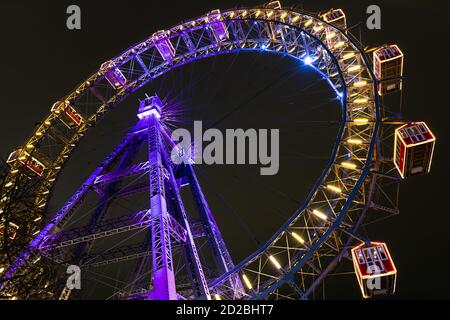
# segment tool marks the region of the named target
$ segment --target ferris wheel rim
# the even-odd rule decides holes
[[[376,113],[374,128],[369,155],[358,182],[358,186],[355,190],[360,187],[364,179],[368,174],[369,172],[376,134],[379,125],[380,119],[378,100],[378,95],[374,94]],[[336,152],[340,145],[344,128],[346,122],[343,116],[339,131],[338,138],[333,149],[333,155],[329,163],[316,183],[308,198],[314,194],[326,177],[328,171],[334,162]],[[300,213],[306,208],[309,201],[305,201],[305,205],[302,209],[296,210],[296,212],[276,233],[268,242],[249,257],[253,257],[266,250],[274,238],[281,233],[286,230],[296,215]],[[343,34],[354,47],[360,52],[368,71],[371,76],[374,83],[374,88],[377,86],[377,80],[372,71],[368,66],[369,65],[365,54],[362,49],[351,40],[348,36],[343,33]],[[226,54],[243,50],[241,47],[228,52],[224,51],[220,52],[213,52],[209,55],[204,55],[199,58],[195,58],[176,65],[176,67],[184,65],[196,60],[219,54]],[[300,30],[300,32],[304,32],[322,44],[325,49],[329,52],[332,58],[336,63],[336,58],[323,42],[305,30],[292,25],[287,26]],[[126,94],[123,100],[120,100],[115,106],[119,104],[135,91],[148,83],[162,74],[160,74],[143,82],[141,85],[135,87]],[[321,238],[327,238],[332,231],[342,222],[344,211],[341,214],[341,219],[336,221],[333,225],[333,230],[330,228],[326,235]],[[123,58],[124,54],[123,54],[112,60],[120,67],[119,63],[123,64],[129,60]],[[238,264],[236,266],[233,270],[237,270],[252,258],[246,258]],[[344,85],[342,101],[347,101],[347,87]],[[263,19],[252,19],[255,20],[267,21],[267,23],[274,22],[280,23],[278,21]],[[343,115],[346,113],[347,103],[342,103]],[[230,12],[235,12],[239,10],[230,10],[222,12],[224,15]],[[304,13],[287,10],[282,10],[291,12],[293,14],[304,14]],[[311,19],[319,20],[325,23],[327,23],[316,17],[310,16]],[[341,71],[338,62],[337,64],[341,79],[342,77]],[[265,10],[267,9],[255,8],[248,10]],[[208,16],[202,16],[195,20],[201,20]],[[205,28],[207,28],[209,24],[205,23],[201,25]],[[72,91],[64,100],[68,99],[73,93]],[[135,46],[125,52],[133,51],[132,50],[137,47]],[[348,199],[353,199],[354,195],[354,191],[352,194]],[[261,51],[261,48],[258,48],[253,51]],[[171,68],[165,72],[168,72],[174,68]],[[311,254],[315,251],[314,250],[310,250]],[[178,27],[176,27],[169,29],[171,30]],[[321,244],[317,243],[317,247]],[[229,273],[233,273],[231,270]],[[180,25],[185,25],[185,23]]]

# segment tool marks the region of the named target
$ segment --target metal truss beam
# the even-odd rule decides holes
[[[195,242],[193,233],[191,229],[191,224],[188,218],[181,196],[178,184],[176,180],[172,165],[164,148],[161,148],[162,159],[166,166],[168,171],[168,185],[174,197],[175,206],[177,207],[178,211],[179,219],[186,231],[186,242],[187,244],[185,257],[187,264],[190,268],[190,275],[193,288],[199,298],[203,299],[210,300],[211,296],[209,290]]]
[[[121,181],[114,181],[107,185],[95,209],[93,216],[91,217],[89,225],[87,226],[88,230],[95,230],[97,225],[101,224],[104,220],[110,206],[114,199],[113,195],[117,190],[121,183]],[[135,136],[125,148],[120,158],[116,167],[113,172],[119,171],[126,167],[131,163],[132,159],[136,154],[138,149],[144,140],[141,134],[137,134]],[[88,254],[95,238],[90,241],[83,241],[76,249],[74,263],[79,264],[86,254]]]
[[[41,245],[39,250],[46,251],[58,249],[107,237],[130,231],[146,229],[151,225],[151,215],[149,211],[141,211],[135,214],[117,218],[106,221],[102,224],[96,225],[94,229],[90,226],[67,231],[63,231],[48,238],[42,246]],[[169,215],[168,221],[168,225],[171,237],[178,243],[186,243],[186,231],[174,218]]]
[[[95,253],[88,256],[84,259],[85,263],[80,267],[85,268],[92,268],[104,266],[119,263],[124,261],[128,261],[133,260],[144,257],[151,256],[151,251],[147,250],[145,245],[141,243],[138,244],[126,246],[104,252]]]
[[[149,161],[147,161],[136,165],[130,166],[132,167],[125,168],[117,172],[103,175],[97,177],[94,182],[94,185],[108,184],[113,182],[124,178],[138,175],[147,173],[150,169]]]

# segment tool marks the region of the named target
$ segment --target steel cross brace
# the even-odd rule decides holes
[[[186,259],[192,270],[190,274],[195,283],[198,291],[203,299],[211,300],[211,298],[207,283],[202,266],[194,240],[194,236],[191,229],[191,224],[187,216],[180,193],[180,192],[171,163],[167,154],[164,149],[161,149],[162,158],[167,167],[169,184],[175,197],[175,202],[179,210],[181,222],[187,232],[187,251]]]
[[[0,289],[4,291],[4,286],[8,279],[12,278],[19,268],[29,259],[32,254],[37,252],[40,245],[48,235],[63,227],[66,222],[74,212],[76,207],[80,205],[87,193],[91,190],[95,180],[104,170],[106,168],[110,166],[120,153],[121,153],[134,137],[134,133],[126,136],[116,148],[87,179],[75,193],[57,213],[52,219],[38,234],[30,243],[26,249],[15,259],[4,276],[0,279],[2,282]]]
[[[234,268],[234,264],[215,220],[207,202],[195,173],[194,168],[190,165],[185,165],[185,169],[187,173],[194,197],[195,202],[209,242],[213,250],[217,267],[224,273],[225,273]],[[238,275],[230,276],[230,283],[234,295],[241,296],[245,291]]]
[[[40,250],[45,251],[62,248],[110,236],[129,231],[148,228],[151,223],[151,216],[148,216],[150,212],[144,210],[128,216],[112,219],[98,226],[94,229],[86,228],[81,228],[60,233],[51,238],[47,239],[44,245],[40,246]],[[171,237],[178,243],[186,243],[186,231],[173,217],[169,216],[168,221],[168,225]],[[136,217],[143,217],[137,220]]]

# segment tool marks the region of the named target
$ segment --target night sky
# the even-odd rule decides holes
[[[82,143],[74,153],[57,184],[49,210],[49,215],[55,212],[136,121],[137,99],[156,92],[180,108],[180,126],[190,127],[192,120],[202,120],[209,125],[214,124],[236,106],[243,105],[238,112],[220,122],[217,128],[281,128],[281,157],[280,174],[275,177],[259,177],[259,168],[242,166],[220,167],[201,167],[200,179],[235,261],[244,258],[257,247],[257,241],[264,242],[302,201],[326,163],[337,132],[339,115],[338,104],[329,88],[318,79],[317,75],[287,58],[257,54],[247,55],[238,54],[194,63],[165,76],[136,93],[109,115]],[[450,18],[450,2],[446,0],[432,1],[390,0],[380,1],[306,0],[282,2],[313,12],[324,11],[332,7],[344,9],[349,24],[355,25],[354,34],[360,36],[366,46],[375,46],[390,43],[397,43],[405,54],[405,79],[403,101],[404,119],[425,120],[438,139],[431,175],[411,178],[401,184],[400,214],[370,229],[372,240],[387,242],[399,271],[396,299],[450,299],[448,288],[450,284],[448,246],[449,211],[446,204],[449,156],[447,125],[450,114],[446,99],[449,65],[445,60]],[[27,139],[36,124],[47,115],[53,103],[65,95],[96,70],[105,61],[157,31],[203,14],[213,9],[258,5],[261,1],[134,1],[64,1],[23,2],[2,2],[0,24],[2,69],[1,86],[2,96],[0,114],[0,157],[6,158],[9,153]],[[327,287],[332,297],[359,298],[355,276],[347,276],[343,283],[348,285],[348,290],[332,281]],[[372,31],[365,27],[366,7],[376,3],[382,8],[382,30]],[[82,31],[69,31],[66,27],[66,7],[71,4],[80,5],[82,12]]]

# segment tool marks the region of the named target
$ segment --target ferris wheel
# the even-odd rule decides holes
[[[8,299],[76,299],[76,290],[64,286],[67,266],[78,265],[82,270],[129,261],[135,262],[129,285],[113,298],[174,300],[181,299],[308,299],[338,265],[350,260],[364,298],[395,293],[397,271],[386,243],[370,241],[361,228],[374,211],[390,216],[398,213],[398,208],[383,190],[383,184],[397,184],[406,177],[429,173],[436,139],[424,122],[407,122],[390,117],[383,103],[384,97],[402,94],[404,54],[397,45],[386,45],[370,50],[365,49],[348,31],[346,17],[342,9],[333,9],[318,15],[283,7],[278,0],[260,7],[212,11],[205,15],[158,32],[101,65],[100,69],[65,97],[52,106],[49,114],[23,145],[12,152],[7,161],[9,165],[0,193],[0,278],[0,297]],[[148,83],[176,68],[204,58],[237,52],[268,52],[300,61],[320,74],[336,94],[341,106],[339,129],[331,158],[304,202],[269,240],[242,261],[233,261],[201,186],[193,164],[174,165],[170,158],[170,150],[174,147],[169,128],[165,125],[164,104],[157,95],[140,101],[136,124],[117,146],[52,218],[47,215],[47,208],[55,183],[71,154],[86,134],[112,109]],[[113,200],[139,192],[148,194],[150,206],[146,209],[111,218],[106,215]],[[112,242],[100,253],[92,254],[95,242],[141,229],[145,235],[140,243],[118,247]],[[82,204],[91,193],[99,197],[99,204],[86,227],[68,228],[68,223],[76,217]],[[188,184],[197,208],[198,220],[189,219],[180,192]],[[138,164],[131,162],[143,145],[148,147],[148,160]],[[212,253],[207,267],[201,252],[206,248]],[[142,277],[146,268],[151,270],[149,277]],[[143,278],[148,286],[136,286]],[[198,239],[205,239],[203,246],[198,246]]]

